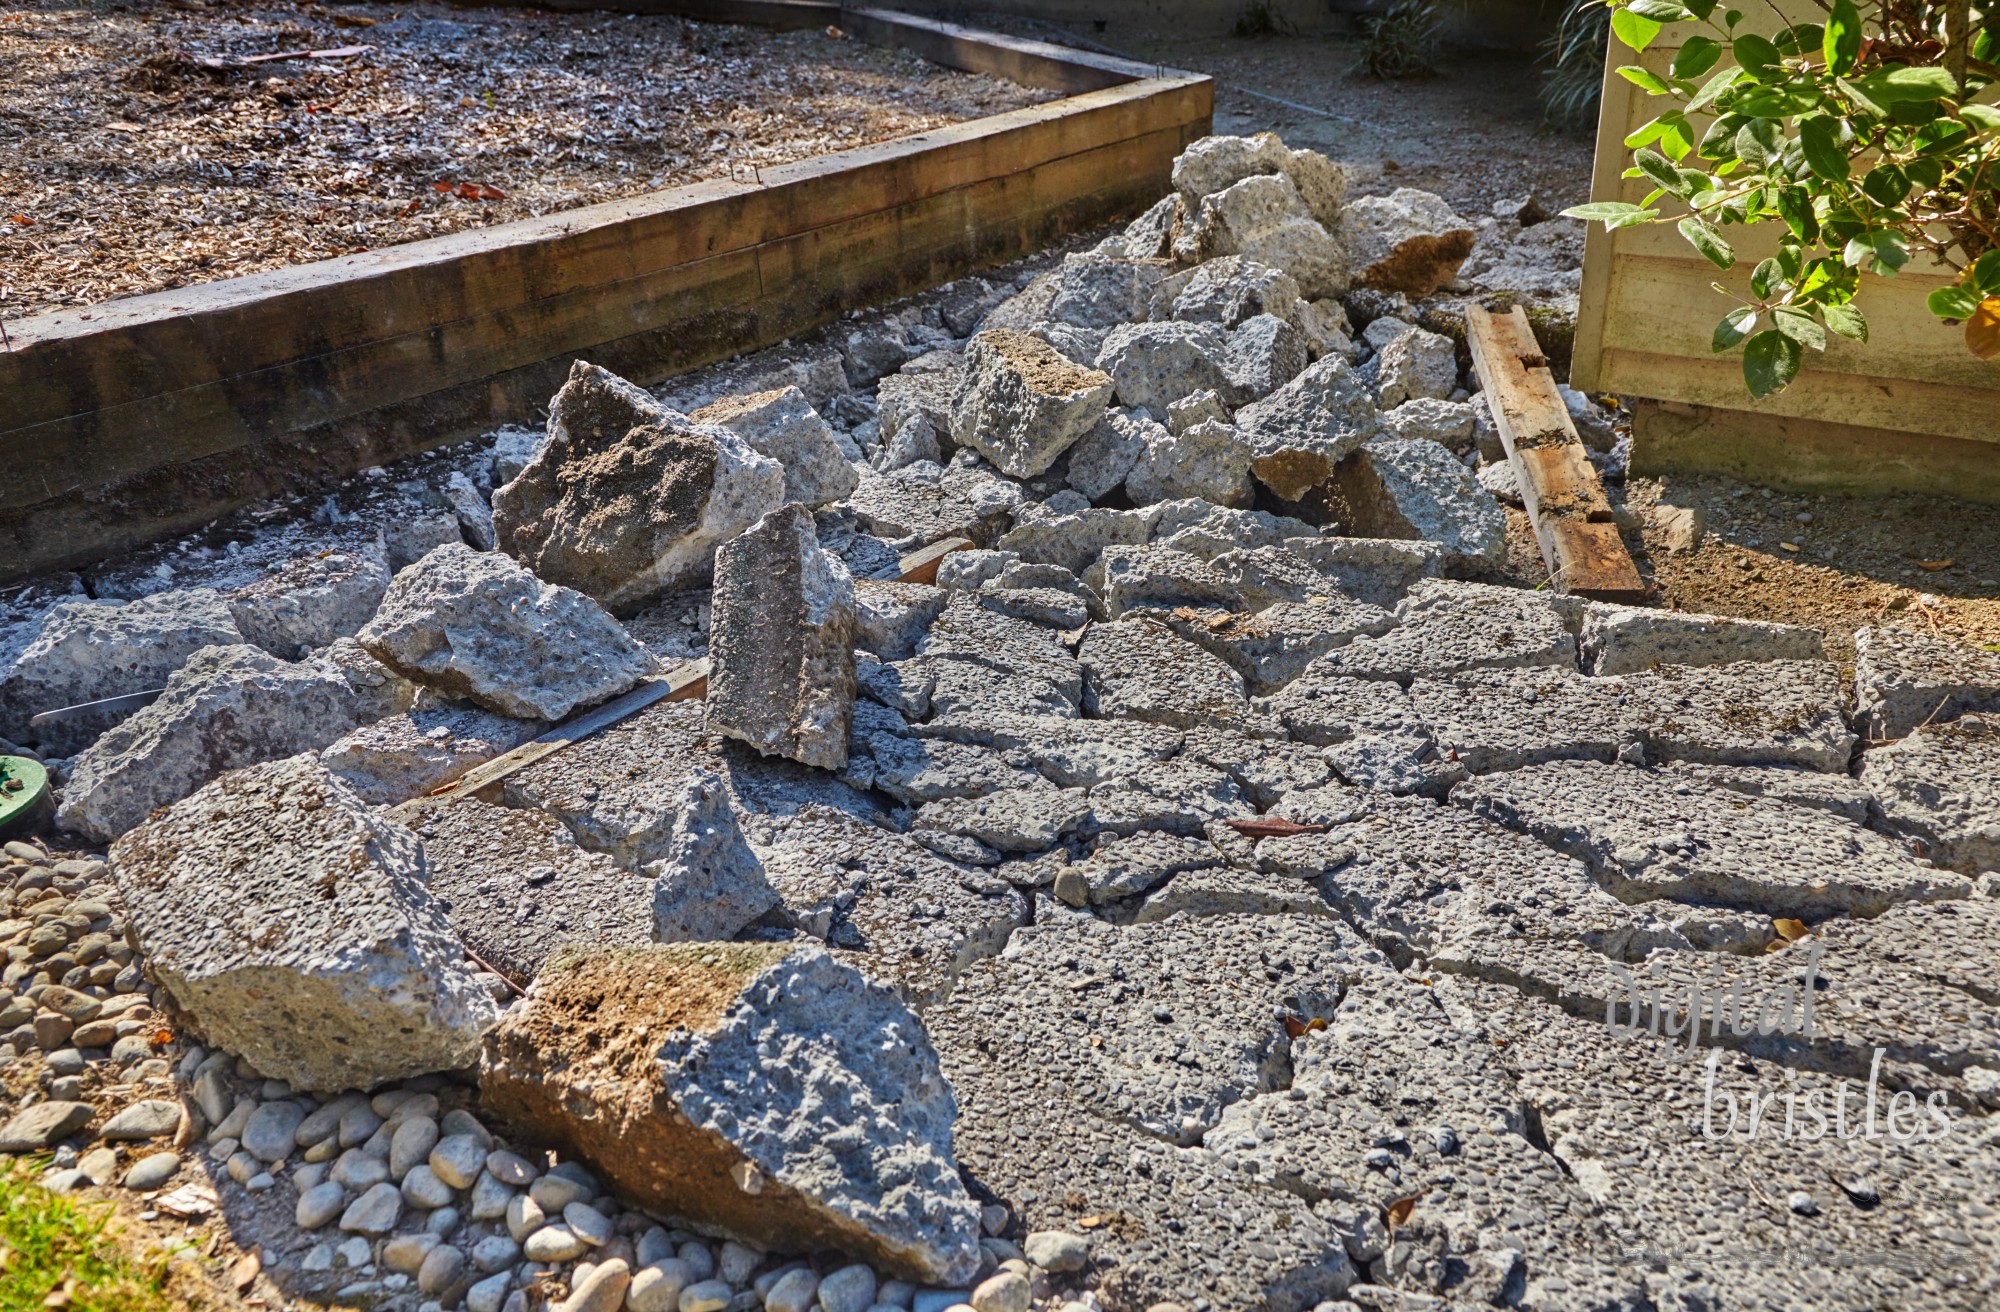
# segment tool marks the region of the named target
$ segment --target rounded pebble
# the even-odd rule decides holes
[[[339,1183],[329,1180],[310,1187],[300,1194],[295,1209],[295,1222],[303,1230],[318,1229],[334,1221],[344,1209],[346,1202],[345,1190]]]
[[[682,1290],[678,1302],[678,1312],[723,1312],[733,1296],[733,1290],[726,1282],[713,1279],[705,1279],[690,1285]]]
[[[1032,1291],[1029,1281],[1015,1272],[1004,1271],[989,1278],[974,1288],[969,1302],[975,1312],[1028,1312],[1032,1299]]]
[[[143,1192],[161,1188],[178,1173],[181,1163],[179,1155],[170,1151],[162,1151],[143,1157],[130,1168],[125,1177],[124,1184],[128,1189]]]
[[[764,1303],[766,1312],[810,1312],[819,1287],[819,1279],[810,1268],[797,1268],[785,1274],[766,1293]]]
[[[818,1297],[823,1312],[863,1312],[875,1302],[878,1289],[877,1276],[867,1264],[856,1263],[834,1270],[819,1282]]]
[[[642,1265],[634,1274],[626,1295],[628,1312],[677,1312],[680,1294],[692,1281],[690,1271],[677,1259],[670,1258],[654,1264]]]

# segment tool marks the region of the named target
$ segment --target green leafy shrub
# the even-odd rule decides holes
[[[1546,67],[1538,94],[1546,119],[1553,125],[1572,132],[1594,126],[1599,106],[1605,52],[1609,36],[1610,10],[1599,0],[1572,0],[1554,32],[1545,39],[1541,48]]]
[[[1387,80],[1432,75],[1440,41],[1441,21],[1435,0],[1394,0],[1383,14],[1360,19],[1366,41],[1357,67]]]
[[[1792,23],[1772,39],[1742,30],[1744,14],[1712,0],[1610,0],[1612,31],[1625,46],[1643,52],[1667,26],[1692,24],[1665,77],[1634,65],[1617,71],[1651,96],[1677,103],[1624,140],[1635,153],[1626,177],[1645,177],[1655,187],[1641,204],[1596,201],[1564,212],[1611,227],[1674,221],[1687,241],[1721,269],[1737,262],[1726,232],[1732,225],[1782,224],[1778,254],[1754,266],[1750,294],[1723,316],[1713,335],[1716,353],[1742,348],[1745,384],[1758,399],[1784,388],[1797,375],[1806,350],[1824,350],[1828,331],[1866,342],[1868,325],[1856,301],[1863,273],[1892,277],[1919,253],[1956,272],[1956,283],[1929,296],[1930,310],[1949,322],[1964,321],[1968,348],[1984,359],[2000,355],[2000,108],[1972,101],[2000,75],[1987,10],[1964,0],[1880,0],[1863,13],[1853,0],[1819,0],[1826,21]]]

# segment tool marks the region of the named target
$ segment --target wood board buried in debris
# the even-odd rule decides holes
[[[1611,508],[1527,319],[1518,307],[1497,315],[1477,305],[1467,307],[1467,329],[1475,368],[1486,395],[1546,565],[1558,591],[1609,601],[1642,601],[1647,591],[1615,522]]]
[[[1172,158],[1208,130],[1214,97],[1209,79],[882,11],[840,9],[852,32],[962,67],[1068,91],[1065,99],[764,171],[759,180],[706,182],[531,220],[17,321],[0,364],[0,438],[16,456],[0,489],[0,583],[77,565],[196,526],[249,501],[298,491],[422,449],[477,434],[546,402],[579,357],[644,383],[795,336],[859,307],[896,300],[981,267],[1018,259],[1069,233],[1136,213],[1165,193]],[[796,0],[646,6],[646,10],[761,21],[828,8]]]
[[[709,664],[705,658],[684,664],[660,677],[644,680],[635,688],[518,747],[475,767],[459,778],[432,791],[433,796],[459,800],[488,790],[521,770],[546,759],[661,701],[699,700],[706,696]],[[975,546],[969,539],[954,537],[936,542],[902,558],[895,582],[933,584],[945,555]]]

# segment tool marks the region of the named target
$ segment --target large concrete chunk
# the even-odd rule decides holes
[[[1026,562],[1056,564],[1079,575],[1090,568],[1106,546],[1142,544],[1150,538],[1157,516],[1152,510],[1132,511],[1097,508],[1061,515],[1046,515],[1020,520],[993,544],[999,549],[1015,552]]]
[[[984,543],[1009,521],[1010,513],[1022,498],[1019,487],[982,470],[955,468],[947,471],[928,461],[921,461],[883,476],[864,477],[844,504],[862,526],[906,551],[958,535]]]
[[[1472,250],[1475,238],[1472,228],[1435,194],[1401,187],[1387,197],[1363,197],[1346,206],[1339,228],[1339,237],[1351,255],[1354,283],[1360,287],[1425,296],[1454,281],[1460,266]]]
[[[1741,661],[1817,661],[1825,658],[1822,632],[1815,629],[1730,617],[1658,610],[1593,602],[1586,608],[1580,639],[1581,656],[1587,672],[1599,675],[1628,674],[1658,665],[1709,666]]]
[[[232,616],[245,639],[288,661],[355,634],[375,612],[392,578],[384,561],[376,553],[338,551],[293,559],[269,575],[232,593],[227,601]]]
[[[390,806],[429,794],[474,768],[540,735],[548,727],[545,722],[500,716],[463,703],[438,702],[368,723],[334,742],[321,753],[321,761],[372,805]]]
[[[129,712],[74,716],[31,734],[27,721],[40,712],[164,686],[171,674],[203,647],[241,643],[244,639],[222,597],[211,589],[186,589],[119,603],[81,600],[58,602],[42,619],[38,630],[0,676],[0,736],[19,742],[37,740],[50,754],[69,755],[81,749]]]
[[[1304,370],[1274,393],[1239,410],[1234,419],[1254,456],[1253,473],[1282,500],[1295,501],[1331,477],[1336,466],[1377,431],[1379,412],[1368,384],[1342,358],[1327,355]]]
[[[116,842],[110,855],[133,935],[158,979],[211,1045],[243,1056],[264,1074],[305,1090],[333,1092],[471,1064],[497,1009],[469,969],[427,882],[422,844],[410,830],[375,813],[308,755],[227,774]],[[227,880],[226,906],[218,901],[218,878]]]
[[[1637,740],[1637,728],[1624,710],[1631,694],[1625,681],[1615,678],[1589,678],[1563,666],[1530,668],[1465,670],[1442,678],[1417,678],[1409,688],[1410,700],[1438,743],[1471,773],[1479,774],[1561,759],[1616,760],[1621,749]]]
[[[1192,497],[1227,507],[1248,507],[1254,492],[1249,475],[1252,453],[1235,427],[1218,420],[1207,420],[1177,433],[1157,435],[1128,472],[1125,482],[1127,494],[1136,505],[1147,506]]]
[[[1816,661],[1760,661],[1696,668],[1666,665],[1623,677],[1632,696],[1625,709],[1651,759],[1747,765],[1796,765],[1832,773],[1846,773],[1856,740],[1847,727],[1839,668],[1830,662]]]
[[[575,709],[620,694],[657,669],[656,659],[595,602],[581,592],[545,582],[503,555],[447,544],[397,575],[376,615],[356,637],[363,647],[396,673],[448,696],[469,700],[504,716],[559,720]]]
[[[694,412],[689,419],[698,424],[713,424],[728,428],[762,454],[782,464],[784,472],[784,500],[815,506],[840,500],[853,490],[860,476],[835,438],[832,428],[807,401],[797,386],[720,400]]]
[[[712,729],[749,743],[763,754],[782,756],[830,770],[845,764],[855,687],[855,607],[852,583],[844,564],[820,549],[810,514],[796,503],[774,512],[717,553],[707,708]]]
[[[1305,537],[1285,539],[1284,545],[1332,581],[1343,593],[1377,606],[1394,606],[1418,580],[1439,576],[1443,554],[1439,544],[1420,541],[1356,537]]]
[[[1902,738],[1924,723],[1948,721],[1969,711],[2000,712],[2000,654],[1901,629],[1865,626],[1856,635],[1855,679],[1858,727],[1868,739]]]
[[[1407,685],[1412,677],[1441,675],[1469,669],[1539,666],[1576,667],[1576,643],[1557,604],[1541,594],[1510,588],[1438,579],[1422,579],[1411,590],[1398,608],[1402,623],[1379,638],[1362,637],[1320,659],[1327,675],[1392,679]]]
[[[1191,642],[1220,657],[1239,672],[1254,692],[1270,692],[1295,680],[1318,657],[1363,635],[1380,635],[1393,625],[1393,617],[1383,610],[1342,597],[1325,596],[1300,602],[1279,602],[1251,613],[1189,607],[1146,612]]]
[[[1214,321],[1229,329],[1266,313],[1284,318],[1292,315],[1301,299],[1298,284],[1290,276],[1271,267],[1240,256],[1226,256],[1206,262],[1196,269],[1172,304],[1172,316],[1179,320]]]
[[[1120,485],[1153,442],[1169,438],[1168,430],[1140,414],[1114,408],[1106,412],[1105,416],[1069,450],[1065,477],[1069,487],[1091,501],[1101,500]]]
[[[1764,798],[1690,783],[1680,775],[1597,762],[1565,761],[1471,779],[1453,789],[1452,800],[1496,821],[1529,833],[1584,861],[1612,892],[1626,901],[1668,898],[1750,908],[1767,914],[1816,921],[1832,915],[1874,916],[1903,901],[1964,897],[1972,890],[1969,879],[1916,864],[1894,841],[1824,813]]]
[[[483,1105],[532,1141],[557,1143],[590,1159],[618,1191],[645,1207],[717,1229],[762,1248],[839,1249],[901,1275],[936,1284],[968,1280],[979,1264],[979,1210],[959,1180],[951,1143],[956,1102],[921,1023],[897,997],[814,946],[704,944],[559,956],[539,977],[525,1005],[491,1033],[481,1071]]]
[[[1886,825],[1894,832],[1919,840],[1933,862],[1968,873],[2000,869],[2000,716],[1969,715],[1945,724],[1920,727],[1899,742],[1868,752],[1861,761],[1860,783],[1874,793]]]
[[[617,610],[631,609],[658,595],[707,583],[716,547],[783,502],[785,470],[725,427],[691,424],[630,383],[580,360],[550,404],[549,439],[516,480],[496,490],[492,499],[497,545],[552,584],[576,589]]]
[[[1412,400],[1447,400],[1458,383],[1458,369],[1454,345],[1449,338],[1413,327],[1399,333],[1382,347],[1377,361],[1376,382],[1378,401],[1383,410],[1393,410]]]
[[[1297,184],[1287,175],[1250,176],[1202,199],[1198,210],[1176,239],[1173,250],[1176,259],[1193,264],[1219,256],[1242,255],[1279,270],[1293,278],[1308,299],[1335,295],[1347,289],[1349,278],[1348,255],[1340,243],[1311,212]]]
[[[1447,560],[1497,561],[1505,555],[1506,514],[1495,499],[1457,458],[1437,442],[1421,439],[1394,438],[1370,442],[1337,468],[1335,481],[1351,513],[1354,531],[1373,537],[1406,538],[1438,542]]]
[[[1224,375],[1233,399],[1246,402],[1266,397],[1296,377],[1306,366],[1310,357],[1306,340],[1289,322],[1275,315],[1263,314],[1250,318],[1228,335],[1223,360]]]
[[[1109,331],[1095,359],[1096,367],[1111,376],[1120,405],[1143,408],[1163,416],[1170,405],[1197,392],[1225,388],[1224,355],[1228,339],[1215,325],[1177,321],[1123,324]]]
[[[473,798],[416,800],[396,809],[390,816],[421,837],[430,889],[453,931],[478,958],[520,984],[535,978],[553,952],[566,943],[637,948],[652,941],[653,880],[619,867],[609,857],[584,850],[559,820],[538,811],[492,805]]]
[[[172,676],[162,697],[113,728],[74,759],[57,819],[65,827],[104,843],[138,824],[154,808],[178,801],[226,771],[321,749],[358,725],[358,701],[344,678],[318,663],[286,663],[253,646],[239,645],[203,649]]]
[[[1016,477],[1031,477],[1045,472],[1059,456],[1095,425],[1111,399],[1114,387],[1108,375],[1070,362],[1042,340],[1017,332],[991,329],[974,337],[966,352],[966,375],[953,407],[952,436],[958,444],[975,450],[1003,472]]]
[[[1248,705],[1241,676],[1215,656],[1184,640],[1163,624],[1141,618],[1094,626],[1085,636],[1078,653],[1086,676],[1085,711],[1106,718],[1129,718],[1170,725],[1208,725],[1243,728],[1258,722]]]
[[[1172,271],[1170,264],[1160,260],[1107,259],[1093,254],[1071,254],[1054,270],[1054,294],[1049,306],[1049,317],[1057,322],[1080,328],[1109,328],[1145,320],[1153,316],[1164,284]]]
[[[777,905],[779,900],[766,879],[762,865],[743,837],[724,780],[712,773],[700,772],[689,778],[680,796],[666,857],[646,868],[655,878],[652,905],[653,939],[663,943],[730,939]]]

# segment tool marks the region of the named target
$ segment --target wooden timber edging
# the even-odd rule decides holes
[[[1613,512],[1525,314],[1518,307],[1497,315],[1476,304],[1466,307],[1468,337],[1475,369],[1487,397],[1546,565],[1557,591],[1607,601],[1631,602],[1645,599],[1645,586],[1615,523]]]
[[[1207,78],[903,15],[799,0],[622,1],[616,10],[787,26],[826,25],[942,63],[1065,92],[1057,101],[765,170],[757,182],[712,181],[330,260],[11,321],[0,367],[0,584],[83,563],[198,526],[245,502],[322,485],[358,470],[478,433],[543,406],[581,357],[645,384],[790,338],[864,306],[881,304],[1040,249],[1062,236],[1138,212],[1167,192],[1172,158],[1210,129],[1214,92]]]
[[[1751,270],[1774,251],[1781,225],[1727,229],[1738,256],[1734,269],[1720,272],[1668,226],[1644,225],[1610,231],[1592,223],[1587,229],[1571,382],[1576,388],[1634,398],[1631,473],[1704,472],[1816,491],[1918,491],[2000,503],[2000,364],[1978,360],[1963,348],[1958,330],[1942,324],[1926,309],[1927,294],[1954,281],[1940,265],[1916,259],[1895,278],[1865,276],[1856,303],[1869,319],[1869,341],[1862,345],[1834,335],[1823,352],[1810,351],[1794,384],[1761,402],[1751,399],[1742,381],[1740,352],[1716,354],[1710,345],[1715,322],[1731,304],[1715,285],[1748,302]],[[1652,183],[1625,175],[1632,153],[1623,140],[1664,107],[1616,71],[1627,64],[1664,76],[1692,25],[1669,25],[1641,55],[1612,40],[1603,77],[1591,200],[1640,201]],[[1813,0],[1775,0],[1769,6],[1746,6],[1742,31],[1774,36],[1784,18],[1802,22],[1825,16]]]

